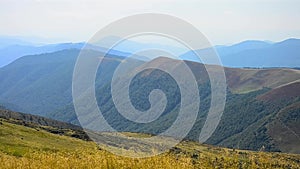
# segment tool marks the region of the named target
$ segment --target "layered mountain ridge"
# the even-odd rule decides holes
[[[290,86],[294,90],[298,90],[297,81],[300,77],[300,70],[283,68],[261,69],[252,69],[230,68],[224,68],[228,87],[225,111],[216,130],[206,143],[234,148],[259,150],[263,147],[268,151],[278,151],[300,153],[300,148],[296,146],[297,138],[294,131],[299,123],[299,115],[297,106],[299,99],[297,92],[291,92],[291,96],[277,104],[272,100],[280,94],[280,90],[286,91],[285,86]],[[1,90],[0,103],[10,109],[43,116],[72,123],[79,124],[72,101],[72,77],[74,66],[80,50],[70,49],[47,54],[24,56],[11,64],[0,69]],[[137,74],[132,81],[130,87],[131,101],[136,109],[143,111],[149,109],[150,104],[148,98],[149,93],[154,89],[161,89],[166,95],[168,102],[164,111],[158,119],[148,124],[133,123],[121,116],[117,110],[112,99],[110,85],[113,73],[119,64],[127,58],[109,54],[104,60],[102,66],[98,69],[96,81],[96,96],[98,105],[109,124],[119,131],[125,131],[157,134],[165,130],[174,122],[180,108],[180,92],[176,83],[170,75],[160,70],[148,69]],[[211,93],[210,88],[210,82],[204,65],[196,62],[184,61],[192,71],[197,81],[201,100],[197,120],[186,139],[197,140],[202,127],[205,121],[210,104]],[[138,70],[149,64],[153,66],[164,64],[166,60],[173,63],[174,66],[184,62],[162,57],[148,62],[133,59],[135,67],[133,71]],[[274,130],[278,128],[284,130],[284,126],[289,126],[291,132],[281,132],[282,137],[286,137],[284,141],[274,134]],[[97,57],[102,53],[90,50],[89,55]],[[284,125],[278,125],[278,116]],[[286,147],[286,145],[294,145],[292,149]]]

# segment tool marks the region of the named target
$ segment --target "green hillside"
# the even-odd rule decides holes
[[[234,69],[226,68],[228,87],[225,110],[221,120],[217,128],[211,137],[204,143],[232,148],[252,150],[258,151],[263,148],[267,151],[278,152],[276,151],[287,152],[300,153],[300,149],[296,146],[290,149],[283,148],[280,143],[276,140],[275,136],[270,134],[269,130],[273,130],[269,125],[282,109],[296,102],[300,97],[299,93],[295,92],[289,92],[294,95],[286,96],[285,101],[280,101],[280,104],[270,102],[260,98],[273,92],[278,90],[278,86],[289,81],[293,81],[300,76],[299,72],[291,69]],[[124,131],[145,133],[158,134],[170,127],[177,117],[180,105],[180,92],[176,83],[172,77],[166,73],[159,70],[153,70],[149,69],[140,73],[132,80],[130,88],[130,97],[133,105],[141,111],[149,109],[150,105],[148,98],[149,93],[154,89],[158,88],[164,91],[168,100],[166,108],[160,117],[151,123],[143,124],[131,122],[120,115],[116,108],[112,99],[111,93],[110,82],[95,92],[97,97],[99,107],[108,123],[115,129],[119,131]],[[200,108],[196,122],[189,134],[188,133],[187,139],[198,141],[200,132],[206,118],[210,103],[210,85],[204,65],[192,62],[187,62],[193,72],[197,78],[200,93],[199,94],[201,99]],[[78,123],[72,102],[69,105],[55,112],[51,112],[46,116],[61,120],[77,124]],[[159,65],[164,63],[165,58],[159,58],[145,64]],[[299,139],[294,141],[288,139],[294,137],[287,137],[284,144],[288,145],[295,141],[299,143]],[[247,86],[252,86],[251,90],[245,93]],[[279,98],[284,96],[278,97],[269,96],[272,98]],[[173,59],[174,65],[178,62]],[[245,91],[240,94],[236,91]],[[278,78],[279,74],[284,75]],[[298,116],[294,118],[300,119]]]
[[[299,87],[292,85],[292,90],[287,90],[287,95],[293,96],[276,102],[268,101],[283,97],[286,90],[284,86],[295,83],[300,77],[300,71],[295,69],[274,68],[270,69],[244,69],[224,68],[228,87],[226,101],[226,107],[218,127],[206,143],[231,148],[253,150],[257,151],[263,148],[267,151],[275,151],[300,153],[300,150],[293,136],[293,132],[286,133],[291,136],[286,138],[285,142],[280,142],[276,136],[271,132],[276,125],[271,125],[281,110],[299,101],[300,93],[296,92]],[[17,111],[45,116],[50,118],[79,125],[74,109],[71,92],[72,72],[79,50],[64,50],[40,55],[25,56],[0,70],[0,101],[5,107]],[[104,59],[104,65],[98,69],[96,80],[96,96],[99,107],[108,123],[117,130],[123,132],[135,132],[157,134],[169,128],[175,120],[179,111],[181,98],[178,86],[173,78],[165,72],[158,70],[148,69],[139,73],[132,81],[130,87],[130,98],[135,108],[141,111],[149,110],[150,104],[148,97],[152,89],[161,89],[166,95],[168,102],[165,110],[157,120],[146,124],[132,122],[122,116],[117,110],[111,96],[111,81],[114,71],[124,58],[116,56],[109,56]],[[204,65],[199,63],[186,61],[186,63],[192,71],[198,84],[200,99],[200,107],[195,124],[186,139],[198,141],[200,132],[205,120],[210,104],[211,95],[209,78]],[[149,65],[154,67],[168,62],[177,67],[181,63],[177,60],[173,60],[164,57],[160,57],[146,63],[138,60],[131,60],[128,65],[134,67],[133,71],[141,69],[145,66]],[[87,51],[88,56],[98,57],[100,53],[93,51]],[[291,112],[283,111],[288,117],[293,115],[295,110]],[[283,144],[296,146],[286,149]],[[90,125],[94,121],[91,117]],[[297,128],[292,127],[292,132]],[[298,123],[291,123],[293,126]],[[118,90],[123,90],[122,86]]]
[[[234,149],[228,149],[199,144],[194,142],[185,141],[163,154],[148,158],[132,159],[114,155],[100,148],[94,143],[90,141],[86,141],[58,134],[54,134],[39,127],[42,127],[38,125],[32,126],[26,126],[18,124],[14,124],[14,119],[6,119],[0,118],[0,168],[90,168],[171,168],[260,168],[300,168],[300,155],[276,153],[242,151]],[[141,134],[129,134],[133,137],[140,137]]]
[[[25,56],[0,69],[0,103],[5,104],[4,106],[17,111],[39,115],[44,115],[49,112],[56,110],[68,104],[72,101],[72,93],[71,89],[73,70],[76,60],[80,50],[76,49],[68,49],[70,50],[65,50],[37,55],[33,55]],[[109,55],[102,61],[106,63],[98,69],[102,79],[98,84],[100,87],[102,82],[106,82],[108,78],[112,76],[113,71],[120,62],[123,57],[119,56]],[[83,51],[87,57],[98,57],[102,55],[102,53],[92,50]]]

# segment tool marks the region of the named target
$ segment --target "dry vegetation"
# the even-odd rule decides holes
[[[300,155],[276,153],[254,152],[228,149],[198,144],[193,142],[184,141],[176,147],[165,153],[154,157],[135,159],[117,156],[99,148],[92,142],[83,141],[75,138],[53,134],[42,130],[38,130],[34,128],[30,128],[15,124],[12,124],[2,120],[0,126],[0,168],[39,168],[37,169],[50,168],[165,168],[163,169],[174,168],[300,168]]]

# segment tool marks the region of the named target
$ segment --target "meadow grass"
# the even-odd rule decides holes
[[[0,127],[0,168],[10,169],[11,168],[33,169],[56,168],[108,168],[140,169],[153,168],[175,169],[190,168],[300,168],[300,156],[295,154],[273,153],[245,151],[222,148],[206,145],[201,145],[197,143],[188,141],[184,141],[168,152],[155,156],[147,158],[128,158],[115,155],[107,151],[100,149],[94,142],[81,140],[69,137],[49,133],[45,131],[9,123],[3,121]],[[131,134],[134,136],[139,134]]]

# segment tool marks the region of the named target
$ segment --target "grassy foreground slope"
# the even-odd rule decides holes
[[[95,143],[74,138],[68,136],[51,133],[37,126],[25,126],[18,124],[14,124],[11,119],[0,119],[0,168],[90,168],[300,168],[300,155],[276,153],[257,152],[237,150],[201,145],[194,142],[184,141],[168,152],[160,155],[148,158],[136,159],[128,158],[117,156],[98,147]]]

